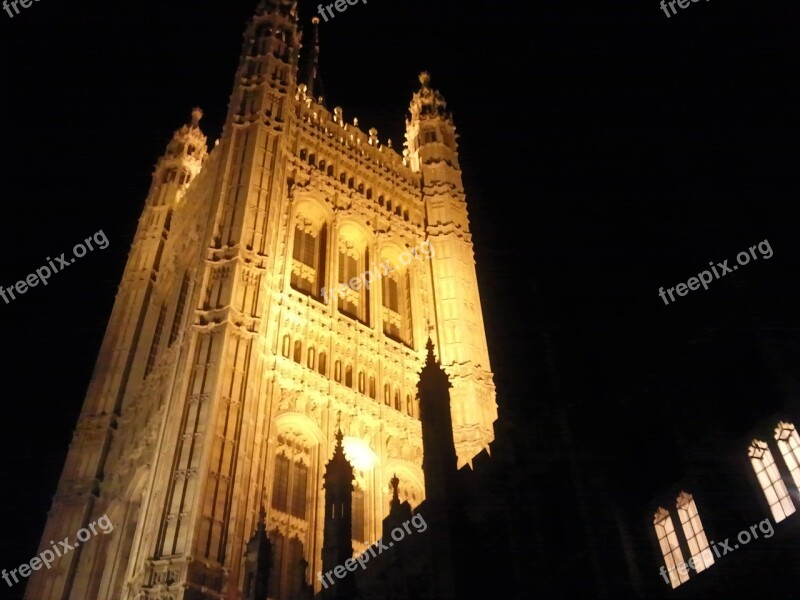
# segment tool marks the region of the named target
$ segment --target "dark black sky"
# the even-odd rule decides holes
[[[654,0],[631,2],[470,2],[450,0],[369,0],[322,24],[322,74],[329,103],[401,144],[405,113],[420,71],[427,70],[448,101],[458,126],[487,330],[501,405],[517,407],[534,420],[539,397],[540,327],[552,329],[560,373],[578,405],[578,430],[599,438],[618,436],[637,446],[642,466],[669,447],[659,408],[685,386],[700,399],[699,420],[737,403],[750,402],[765,379],[749,339],[755,323],[796,326],[799,302],[796,175],[799,94],[796,27],[791,2],[698,1],[668,20]],[[7,306],[0,301],[6,410],[0,470],[3,486],[0,568],[13,568],[33,556],[91,373],[155,163],[174,130],[186,121],[195,104],[207,111],[202,126],[212,142],[219,135],[238,60],[243,26],[257,0],[136,2],[41,0],[12,20],[0,11],[0,68],[3,152],[0,284],[7,287],[101,228],[112,242]],[[672,286],[767,238],[775,254],[666,307],[658,297],[659,286]],[[698,328],[709,332],[715,343],[694,353],[686,351]],[[317,11],[313,4],[301,2],[305,22]],[[772,402],[768,389],[758,401]]]

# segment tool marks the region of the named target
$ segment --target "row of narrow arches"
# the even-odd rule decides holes
[[[333,362],[332,369],[329,370],[327,353],[323,350],[318,351],[312,344],[304,348],[303,342],[299,339],[292,340],[291,334],[286,334],[283,339],[282,346],[282,356],[308,368],[345,386],[378,401],[376,377],[374,373],[367,372],[363,369],[355,369],[350,362],[344,363],[338,358]],[[381,396],[381,400],[384,405],[406,414],[411,417],[418,418],[415,401],[410,393],[403,394],[398,386],[393,386],[389,383],[384,383]]]
[[[333,164],[331,164],[324,159],[317,160],[315,153],[309,153],[305,148],[299,151],[299,159],[316,168],[331,177],[337,178],[336,171]],[[372,200],[374,196],[373,188],[367,186],[362,182],[356,182],[356,178],[343,170],[338,173],[338,179],[340,183],[355,191],[366,196],[367,200]],[[379,205],[388,211],[402,218],[406,221],[410,219],[408,209],[399,202],[394,202],[383,195],[379,195],[377,199]]]

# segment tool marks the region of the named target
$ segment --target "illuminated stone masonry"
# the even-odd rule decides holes
[[[380,141],[376,129],[363,132],[345,120],[342,109],[327,110],[313,92],[313,77],[301,84],[297,68],[301,42],[296,1],[262,0],[247,30],[224,131],[210,154],[200,125],[202,110],[194,110],[191,122],[177,131],[158,163],[41,544],[46,544],[107,513],[116,531],[62,559],[51,571],[33,573],[26,592],[29,599],[216,599],[245,597],[244,553],[263,508],[274,558],[269,585],[270,598],[291,598],[304,586],[321,587],[312,575],[321,569],[323,518],[322,469],[334,450],[336,423],[341,422],[346,455],[355,468],[352,525],[354,550],[361,553],[378,536],[391,499],[390,479],[397,474],[399,498],[416,507],[425,497],[417,385],[429,337],[450,380],[454,435],[460,466],[490,446],[497,413],[453,121],[426,73],[411,101],[403,154]],[[326,304],[322,291],[348,282],[384,259],[397,267],[369,289],[349,287]],[[429,241],[431,258],[401,265],[400,255]]]

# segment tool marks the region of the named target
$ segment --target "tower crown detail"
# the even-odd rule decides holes
[[[419,80],[421,85],[421,89],[413,95],[409,110],[413,121],[423,118],[436,117],[441,117],[449,121],[451,120],[451,116],[447,111],[447,103],[443,95],[438,90],[434,90],[430,87],[431,75],[427,72],[422,72],[419,76]]]

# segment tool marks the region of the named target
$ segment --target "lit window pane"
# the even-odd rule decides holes
[[[691,494],[682,491],[677,500],[676,506],[695,568],[698,573],[711,566],[714,562],[713,555],[706,537],[695,502]]]
[[[780,450],[795,484],[800,488],[800,437],[794,425],[789,423],[780,422],[775,431],[775,436]]]
[[[675,588],[689,580],[687,569],[684,567],[679,571],[677,567],[685,563],[671,517],[665,509],[659,508],[654,517],[654,524],[659,543],[672,587]]]
[[[775,462],[771,451],[765,442],[754,439],[749,448],[749,456],[759,482],[765,495],[776,524],[795,512],[795,508]]]

